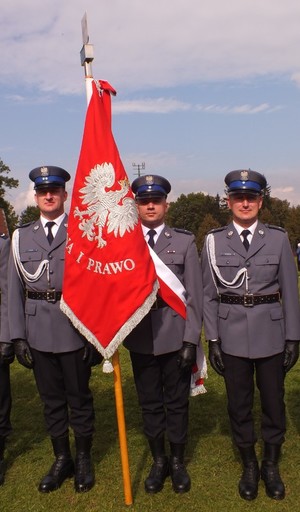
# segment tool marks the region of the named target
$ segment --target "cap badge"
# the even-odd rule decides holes
[[[240,172],[241,180],[243,181],[247,181],[248,179],[248,171],[244,170]]]
[[[148,185],[152,185],[154,181],[153,180],[153,176],[149,175],[148,175],[146,176],[145,177],[146,182]]]
[[[40,172],[41,172],[41,176],[43,177],[45,176],[49,176],[49,172],[47,167],[41,167]]]

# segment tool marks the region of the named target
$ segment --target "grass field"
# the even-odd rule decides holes
[[[262,481],[260,485],[258,498],[252,502],[246,502],[239,497],[237,489],[241,468],[238,455],[232,445],[226,408],[226,396],[222,379],[209,368],[209,377],[206,382],[207,393],[190,399],[190,427],[187,451],[187,462],[192,481],[191,491],[183,495],[174,494],[168,478],[162,492],[153,496],[145,494],[143,483],[152,461],[142,431],[141,420],[127,351],[121,347],[120,354],[130,467],[133,498],[133,505],[125,506],[115,408],[113,374],[103,374],[101,367],[94,368],[91,383],[94,394],[96,414],[96,428],[93,451],[97,484],[90,492],[83,494],[75,493],[72,480],[68,480],[58,491],[45,495],[40,494],[37,490],[38,483],[53,461],[53,457],[49,439],[45,432],[42,408],[36,389],[32,373],[14,362],[11,368],[12,372],[13,400],[12,420],[14,429],[9,441],[6,457],[8,466],[5,485],[0,488],[0,512],[40,512],[44,511],[67,512],[122,511],[129,510],[141,512],[191,512],[236,512],[248,510],[255,512],[283,511],[294,512],[299,511],[300,491],[299,477],[300,457],[299,435],[300,431],[300,361],[288,374],[286,384],[286,400],[288,428],[281,461],[281,473],[286,485],[286,499],[279,503],[266,497]],[[259,406],[256,402],[256,415],[259,420]],[[256,449],[260,455],[261,447],[259,442]]]

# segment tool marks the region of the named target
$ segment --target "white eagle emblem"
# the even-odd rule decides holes
[[[120,236],[122,238],[127,231],[133,230],[138,221],[138,214],[134,199],[130,197],[125,197],[129,189],[129,183],[128,179],[121,180],[117,181],[121,188],[117,190],[109,190],[115,183],[115,171],[112,163],[103,163],[95,166],[85,180],[85,186],[80,189],[82,202],[82,205],[87,205],[86,210],[80,211],[77,206],[74,210],[74,217],[79,217],[80,220],[79,227],[83,232],[82,237],[86,236],[89,241],[98,240],[97,247],[102,248],[107,245],[107,241],[102,237],[104,227],[107,226],[107,233],[113,232],[115,237]]]

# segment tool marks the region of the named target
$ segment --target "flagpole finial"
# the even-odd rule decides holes
[[[87,100],[88,104],[92,93],[91,82],[93,78],[92,67],[92,62],[94,58],[94,54],[93,45],[89,43],[89,37],[87,23],[87,15],[86,11],[81,21],[82,33],[83,45],[80,53],[81,65],[84,66],[85,74],[86,86]]]

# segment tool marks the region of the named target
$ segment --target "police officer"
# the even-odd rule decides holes
[[[14,348],[10,340],[8,325],[8,309],[7,302],[8,298],[7,291],[7,273],[10,244],[10,239],[3,234],[0,237],[0,286],[1,294],[0,325],[0,413],[0,486],[4,483],[5,472],[4,455],[6,440],[12,429],[10,419],[11,403],[10,370],[9,365],[14,361]]]
[[[185,230],[173,229],[165,225],[165,216],[168,208],[167,195],[171,189],[171,185],[165,178],[155,175],[147,175],[135,179],[132,185],[145,239],[165,265],[185,288],[186,302],[186,320],[176,312],[158,296],[152,309],[125,340],[124,345],[129,348],[138,397],[142,412],[144,432],[148,440],[154,461],[149,475],[145,481],[145,490],[149,493],[158,493],[163,487],[166,478],[170,473],[174,491],[180,493],[187,492],[190,488],[191,482],[184,463],[184,456],[188,426],[188,403],[191,373],[191,369],[196,357],[196,347],[199,342],[202,318],[202,300],[201,271],[194,236]],[[170,444],[171,457],[169,461],[165,449],[165,433]]]
[[[234,441],[240,452],[243,464],[243,472],[239,485],[239,492],[242,499],[253,500],[257,496],[260,477],[264,480],[267,495],[274,499],[284,499],[285,488],[279,473],[278,462],[286,428],[284,396],[284,383],[285,375],[297,361],[299,353],[300,327],[297,272],[287,233],[280,227],[262,224],[258,219],[267,183],[263,174],[250,170],[237,170],[226,174],[228,208],[232,211],[233,220],[228,226],[211,231],[206,239],[202,255],[204,298],[204,324],[206,337],[209,341],[209,361],[218,374],[224,376],[228,400],[228,410]],[[260,472],[255,451],[256,436],[252,414],[254,389],[253,376],[256,372],[256,383],[259,390],[262,411],[261,430],[264,446],[263,460]]]
[[[14,232],[12,240],[12,254],[9,267],[9,315],[11,339],[14,341],[16,357],[22,365],[33,370],[38,390],[44,405],[44,413],[47,429],[53,445],[55,460],[49,471],[39,484],[39,491],[45,493],[58,489],[65,479],[74,475],[74,464],[69,447],[69,425],[73,429],[75,436],[76,452],[74,485],[77,492],[88,491],[94,484],[94,473],[90,454],[94,427],[94,417],[93,398],[89,386],[89,381],[95,350],[72,325],[60,309],[60,301],[62,289],[68,216],[64,213],[64,204],[67,198],[65,184],[70,178],[69,173],[60,167],[45,166],[33,169],[28,176],[34,183],[36,205],[40,208],[40,220],[22,226]]]

